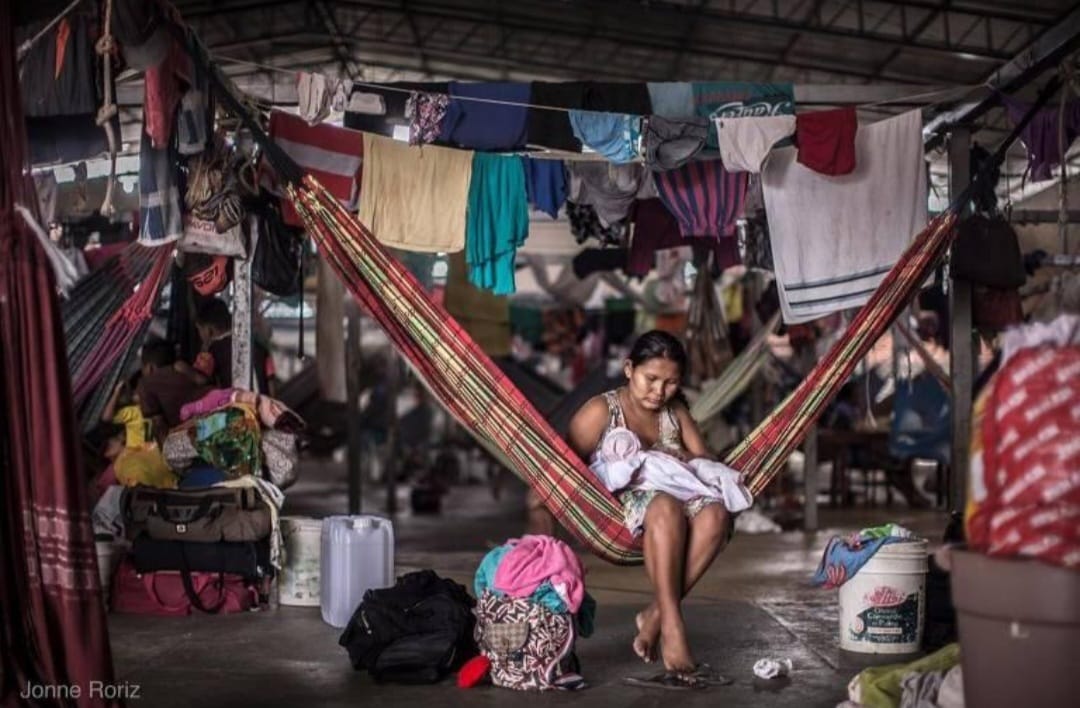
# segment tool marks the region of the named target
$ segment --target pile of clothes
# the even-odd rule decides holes
[[[574,650],[575,638],[591,636],[594,627],[596,603],[585,590],[583,565],[574,552],[563,542],[545,535],[527,535],[491,550],[482,561],[475,574],[474,589],[478,599],[476,637],[484,665],[472,678],[476,682],[486,673],[494,685],[519,690],[576,690],[585,686]]]
[[[954,642],[933,653],[907,664],[893,664],[868,668],[853,677],[848,686],[848,699],[836,708],[964,708],[963,678],[960,662],[960,647]]]
[[[846,537],[835,536],[830,539],[825,549],[821,560],[812,580],[813,584],[826,588],[838,588],[853,577],[883,546],[887,544],[912,540],[916,537],[911,531],[895,523],[891,523],[867,528]]]
[[[188,614],[195,609],[207,612],[245,611],[267,599],[275,568],[281,568],[283,546],[278,521],[285,489],[297,479],[297,434],[304,424],[295,413],[273,398],[240,389],[215,389],[180,410],[181,423],[169,431],[160,448],[151,440],[117,458],[117,485],[104,494],[93,512],[97,538],[126,538],[132,544],[113,577],[113,610],[153,614]]]

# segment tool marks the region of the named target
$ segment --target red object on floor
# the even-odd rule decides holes
[[[482,682],[487,676],[491,666],[490,660],[484,656],[476,656],[465,663],[459,671],[457,681],[458,688],[470,688],[475,686]]]

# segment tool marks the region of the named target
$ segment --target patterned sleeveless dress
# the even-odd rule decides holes
[[[625,526],[635,535],[643,534],[645,516],[648,505],[659,492],[654,490],[643,490],[630,488],[620,493],[617,497],[623,506]],[[651,449],[667,453],[682,459],[687,458],[687,452],[682,442],[681,428],[676,415],[670,406],[665,406],[660,413],[660,436]],[[609,422],[604,434],[616,427],[627,427],[616,389],[603,394],[609,410]],[[723,502],[709,497],[697,497],[684,502],[684,512],[687,519],[692,519],[703,509],[710,504]]]

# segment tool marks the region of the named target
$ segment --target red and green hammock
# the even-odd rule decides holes
[[[289,196],[319,248],[349,289],[367,308],[450,413],[471,432],[505,453],[515,470],[539,495],[546,506],[561,523],[602,558],[621,564],[641,562],[640,546],[623,524],[623,508],[447,312],[431,300],[413,276],[311,176],[305,176],[300,187],[289,187]],[[949,244],[957,215],[950,210],[936,218],[915,239],[840,339],[801,384],[731,455],[726,463],[746,473],[748,486],[758,494],[782,467],[807,430],[929,273]]]

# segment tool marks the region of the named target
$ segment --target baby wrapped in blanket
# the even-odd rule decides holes
[[[724,464],[704,458],[698,458],[685,462],[669,454],[654,450],[643,450],[638,436],[625,427],[614,427],[605,434],[589,468],[611,493],[618,493],[630,488],[664,492],[683,502],[702,497],[721,501],[729,512],[736,513],[749,508],[753,502],[752,495],[742,483],[740,473]]]

